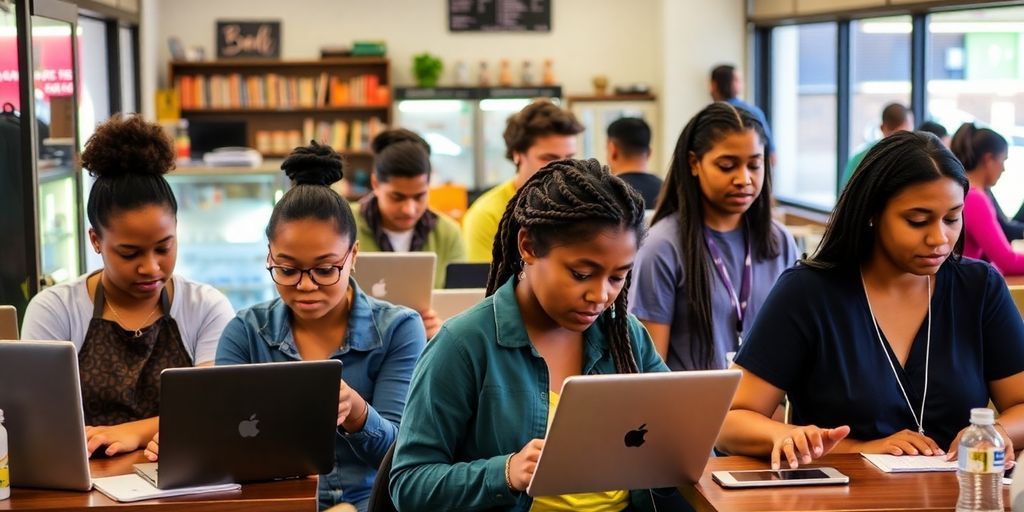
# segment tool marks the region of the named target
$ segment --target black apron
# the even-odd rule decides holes
[[[141,336],[135,337],[136,331],[127,330],[115,322],[103,319],[105,301],[102,283],[97,283],[94,300],[94,312],[78,356],[85,424],[92,426],[114,425],[159,416],[159,382],[161,370],[168,368],[194,366],[186,349],[176,323],[170,316],[170,305],[166,289],[161,290],[160,305],[164,315],[141,331]]]

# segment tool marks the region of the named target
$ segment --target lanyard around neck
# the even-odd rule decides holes
[[[723,254],[715,241],[710,229],[706,226],[704,230],[706,243],[720,279],[729,294],[731,303],[737,315],[735,329],[738,342],[742,342],[743,323],[751,295],[752,281],[752,254],[750,237],[744,229],[744,235],[746,243],[746,252],[744,258],[744,266],[741,285],[738,295],[725,265]]]
[[[926,356],[925,366],[924,385],[920,410],[920,414],[916,413],[907,393],[898,375],[893,358],[886,349],[886,345],[884,341],[867,292],[867,286],[862,273],[860,275],[866,300],[879,343],[888,361],[893,374],[909,408],[920,434],[925,435],[923,424],[928,385],[928,377],[930,361],[931,322],[932,316],[931,307],[932,289],[931,276],[927,277],[928,286],[927,313]]]

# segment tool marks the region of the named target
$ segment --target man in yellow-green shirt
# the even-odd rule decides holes
[[[494,187],[483,194],[471,205],[464,217],[462,224],[463,236],[466,242],[468,261],[491,262],[494,238],[498,230],[498,224],[509,202],[517,190],[540,169],[550,162],[574,157],[576,150],[576,136],[585,129],[570,112],[560,108],[548,100],[537,100],[509,118],[503,135],[506,145],[506,157],[516,165],[516,175],[510,180]]]

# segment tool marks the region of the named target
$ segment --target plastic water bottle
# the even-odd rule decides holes
[[[7,432],[3,424],[4,418],[2,409],[0,409],[0,501],[10,497],[10,481]]]
[[[971,425],[962,435],[958,449],[958,469],[957,474],[960,486],[960,492],[956,507],[956,512],[981,511],[1002,512],[1003,508],[1002,476],[1004,465],[1005,446],[1003,440],[994,427],[994,414],[991,409],[983,408],[971,409]]]

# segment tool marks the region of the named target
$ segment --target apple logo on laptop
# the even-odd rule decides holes
[[[641,425],[638,429],[627,432],[624,437],[624,443],[626,447],[641,447],[645,442],[645,436],[648,431],[645,427],[646,423]]]
[[[377,298],[384,298],[387,294],[387,288],[386,283],[384,278],[382,278],[371,286],[371,295]]]
[[[256,437],[259,433],[258,425],[259,421],[253,413],[248,420],[241,421],[238,426],[238,433],[244,438]]]

